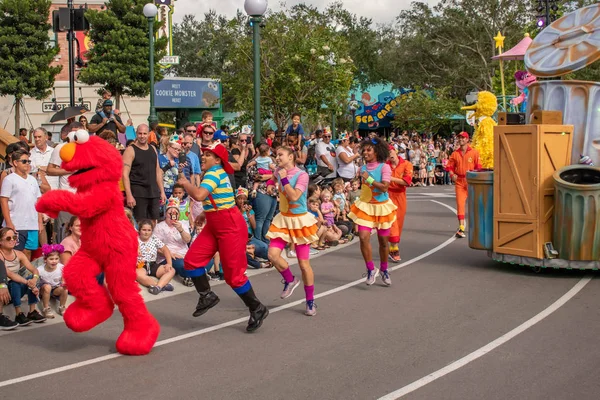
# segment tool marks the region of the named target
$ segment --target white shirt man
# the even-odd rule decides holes
[[[336,157],[335,146],[330,143],[332,135],[330,132],[325,132],[322,137],[322,141],[317,143],[315,151],[316,151],[317,163],[318,166],[328,168],[330,172],[325,178],[334,178],[338,175],[336,175],[337,162]]]
[[[39,238],[38,233],[41,227],[41,215],[35,210],[35,205],[41,194],[37,180],[29,174],[30,166],[29,154],[22,151],[17,151],[12,154],[12,161],[15,172],[10,174],[3,180],[0,192],[0,204],[4,218],[3,226],[9,227],[18,232],[19,239],[15,249],[24,251],[29,259],[31,255],[31,251],[36,250],[39,244]]]
[[[40,171],[46,172],[49,163],[54,150],[55,149],[48,145],[47,136],[47,131],[43,128],[38,128],[34,131],[33,136],[35,146],[32,150],[30,155],[31,165],[31,173],[36,174]],[[59,178],[56,176],[47,176],[46,178],[52,190],[59,188]]]

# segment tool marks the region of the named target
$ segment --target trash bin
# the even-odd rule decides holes
[[[559,252],[558,257],[565,260],[586,261],[593,261],[600,260],[600,168],[581,165],[570,165],[557,170],[553,175],[555,182],[555,202],[553,240],[554,248]]]
[[[493,250],[493,214],[494,210],[493,205],[493,170],[467,171],[468,195],[468,237],[469,247],[482,250]]]

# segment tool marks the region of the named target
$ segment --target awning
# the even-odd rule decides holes
[[[492,57],[492,60],[523,60],[526,52],[533,40],[530,37],[528,33],[526,33],[524,38],[515,46],[509,50],[499,55]]]

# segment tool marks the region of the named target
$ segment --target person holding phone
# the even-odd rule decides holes
[[[190,158],[185,153],[182,149],[182,145],[176,140],[173,137],[169,142],[165,153],[160,153],[158,158],[159,160],[159,166],[163,173],[163,185],[166,199],[169,199],[172,195],[174,186],[177,181],[177,177],[179,172],[179,166],[182,166],[181,171],[185,175],[186,179],[191,180],[192,170]]]
[[[90,133],[96,133],[107,129],[116,134],[125,132],[125,127],[119,115],[116,115],[113,110],[113,104],[112,100],[108,99],[103,102],[102,110],[97,111],[90,121],[88,129]]]

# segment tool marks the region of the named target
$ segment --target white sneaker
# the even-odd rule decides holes
[[[319,251],[313,248],[311,248],[309,254],[311,255],[315,255],[319,254]]]
[[[374,270],[367,270],[367,273],[365,274],[366,278],[365,283],[369,286],[374,284],[378,273],[379,273],[379,269],[375,268]]]
[[[55,318],[55,316],[50,307],[48,307],[43,309],[42,313],[45,318],[51,319]]]
[[[385,271],[381,271],[380,274],[382,280],[385,286],[391,286],[392,282],[388,271],[387,270]]]

